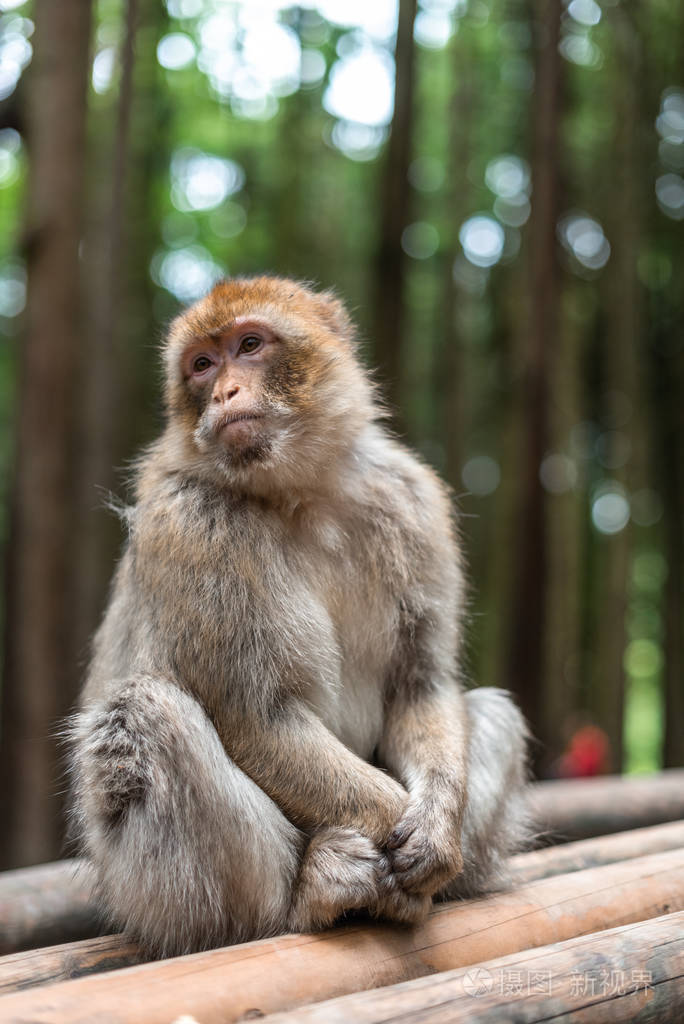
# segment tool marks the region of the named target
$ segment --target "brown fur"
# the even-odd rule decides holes
[[[433,473],[382,429],[372,387],[358,360],[350,321],[340,301],[290,280],[260,278],[224,282],[173,323],[165,349],[167,426],[138,465],[136,505],[128,513],[130,535],[94,652],[73,734],[75,815],[87,854],[95,864],[102,899],[115,920],[156,950],[179,952],[282,931],[326,926],[346,911],[363,908],[398,920],[417,921],[439,891],[472,893],[492,884],[522,834],[525,734],[518,710],[497,690],[463,695],[458,677],[464,583],[448,493]],[[195,371],[197,356],[206,352],[215,362],[206,375]],[[245,336],[261,342],[257,352],[243,352]]]

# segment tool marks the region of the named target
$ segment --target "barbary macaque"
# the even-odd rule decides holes
[[[351,910],[409,923],[421,920],[434,898],[477,894],[494,885],[525,832],[525,725],[508,695],[497,689],[462,690],[459,662],[464,604],[463,569],[448,493],[434,473],[387,433],[373,386],[358,357],[352,324],[340,300],[290,280],[263,277],[224,281],[174,321],[164,348],[167,427],[138,462],[136,504],[126,512],[128,536],[71,734],[75,821],[85,854],[94,865],[100,899],[113,921],[157,954],[181,953],[280,933],[324,928]]]

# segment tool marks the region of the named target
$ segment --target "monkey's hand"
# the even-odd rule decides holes
[[[466,754],[467,747],[466,716],[461,690],[447,682],[442,685],[425,686],[410,699],[400,691],[389,706],[383,739],[378,752],[380,760],[395,776],[406,784],[410,794],[409,800],[384,845],[387,855],[391,890],[395,897],[431,897],[462,872],[461,827],[467,791]],[[392,901],[384,913],[392,914]]]
[[[461,814],[445,800],[436,795],[421,799],[412,798],[404,814],[392,832],[386,846],[390,877],[393,885],[406,894],[414,897],[431,896],[463,870],[463,859],[461,849]]]

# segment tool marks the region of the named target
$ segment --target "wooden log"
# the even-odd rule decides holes
[[[102,924],[91,898],[92,878],[88,866],[82,861],[65,860],[57,862],[0,873],[0,954],[77,939],[82,939],[101,934]]]
[[[515,885],[577,870],[581,870],[666,850],[684,848],[684,821],[675,821],[660,825],[547,847],[512,857],[509,862],[510,873]]]
[[[129,942],[119,935],[111,935],[7,955],[0,959],[0,996],[6,993],[95,973],[109,971],[143,962],[147,959],[135,943]]]
[[[448,970],[540,945],[684,909],[684,851],[670,851],[550,878],[477,901],[438,905],[422,927],[402,929],[377,923],[356,923],[317,935],[291,935],[118,970],[5,995],[0,1000],[0,1022],[24,1023],[78,1024],[87,1020],[125,1024],[142,1020],[147,1024],[165,1024],[187,1014],[204,1024],[225,1024],[245,1017],[303,1006],[309,1003]]]
[[[566,840],[590,836],[684,818],[684,770],[671,770],[643,778],[620,777],[535,783],[532,787],[532,806],[540,828],[552,838]],[[96,909],[90,904],[91,878],[88,867],[81,860],[64,861],[0,874],[0,955],[50,944],[67,942],[101,934]]]
[[[152,960],[136,943],[120,933],[18,952],[0,957],[0,996],[10,992],[127,967]]]
[[[684,913],[677,913],[484,962],[478,965],[302,1007],[293,1012],[277,1013],[263,1018],[265,1024],[371,1024],[399,1020],[408,1024],[450,1024],[460,1022],[533,1024],[541,1021],[628,1024],[640,1022],[678,1024],[684,1017]]]
[[[559,780],[539,782],[532,786],[531,809],[536,825],[548,833],[555,842],[583,839],[662,823],[684,818],[684,769],[671,769],[648,776],[604,776],[579,780]]]
[[[560,874],[594,867],[670,849],[684,848],[684,822],[674,822],[650,828],[551,847],[516,856],[510,860],[511,883],[516,886]],[[105,938],[74,942],[0,958],[0,992],[69,979],[100,971],[110,970],[140,963],[144,958],[138,947],[120,935],[110,935]]]

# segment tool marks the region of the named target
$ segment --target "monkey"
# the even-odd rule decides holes
[[[362,913],[411,925],[423,920],[434,899],[477,895],[501,884],[507,857],[525,841],[527,727],[508,693],[492,688],[465,689],[461,666],[466,594],[463,558],[449,491],[431,469],[390,433],[376,387],[363,367],[353,321],[336,295],[282,277],[225,279],[173,321],[163,346],[165,427],[135,465],[135,502],[125,510],[127,535],[77,711],[69,727],[74,829],[97,878],[97,896],[111,921],[158,955],[179,954],[283,933],[323,929],[348,914]]]

